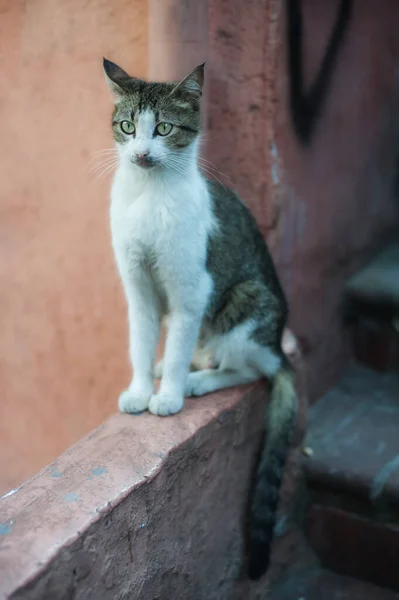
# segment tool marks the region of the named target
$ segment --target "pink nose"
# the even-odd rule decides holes
[[[144,160],[149,156],[150,152],[148,151],[140,153],[136,153],[136,157],[139,161],[143,161]]]

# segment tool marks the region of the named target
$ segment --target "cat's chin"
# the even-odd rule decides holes
[[[159,162],[146,163],[142,163],[136,162],[137,161],[131,159],[130,161],[134,166],[135,167],[143,171],[150,171],[160,166],[161,166]]]

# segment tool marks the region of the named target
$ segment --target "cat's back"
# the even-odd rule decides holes
[[[275,278],[275,272],[272,260],[265,241],[260,231],[255,218],[245,204],[234,191],[217,182],[209,181],[208,186],[211,198],[213,212],[218,226],[210,240],[208,258],[211,267],[218,268],[218,261],[223,261],[227,270],[238,279],[263,278]]]

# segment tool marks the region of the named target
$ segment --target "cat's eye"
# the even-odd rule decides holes
[[[123,133],[128,134],[126,135],[131,135],[135,133],[135,124],[130,121],[125,120],[120,123],[120,127]]]
[[[173,125],[169,123],[163,122],[162,122],[158,124],[156,128],[156,133],[161,136],[165,136],[169,134],[172,130],[173,129]]]

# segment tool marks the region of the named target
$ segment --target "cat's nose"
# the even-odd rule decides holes
[[[150,152],[149,149],[148,151],[137,153],[136,154],[136,158],[140,161],[144,160],[149,156]]]
[[[144,152],[137,152],[135,153],[134,162],[138,165],[142,167],[149,167],[154,166],[154,162],[152,158],[148,155],[150,155],[150,151],[146,151]]]

